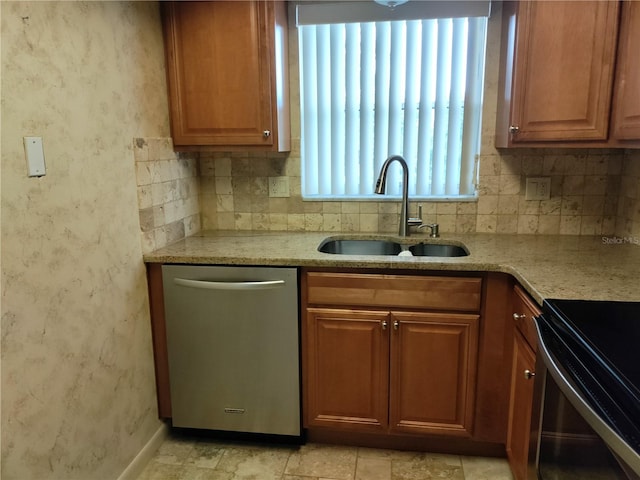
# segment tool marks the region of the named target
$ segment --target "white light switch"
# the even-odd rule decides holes
[[[30,137],[23,137],[29,177],[40,177],[46,174],[42,137]]]

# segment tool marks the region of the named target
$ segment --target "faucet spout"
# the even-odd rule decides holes
[[[403,157],[399,155],[392,155],[386,159],[382,166],[376,183],[375,192],[377,194],[384,194],[386,187],[386,181],[388,169],[390,164],[396,161],[400,164],[403,170],[402,204],[401,209],[399,225],[399,236],[408,237],[410,232],[408,222],[409,217],[408,200],[408,175],[409,175],[407,163]]]

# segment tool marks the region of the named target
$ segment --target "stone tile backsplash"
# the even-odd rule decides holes
[[[301,182],[299,152],[295,150],[288,154],[234,152],[230,153],[175,154],[169,138],[134,139],[143,252],[149,252],[204,229],[219,230],[324,231],[328,232],[397,233],[400,208],[399,201],[323,202],[302,200],[300,188]],[[537,234],[596,235],[629,237],[640,235],[640,153],[632,150],[519,149],[482,154],[479,163],[478,199],[474,202],[411,201],[410,212],[415,213],[418,203],[422,205],[424,222],[438,222],[442,233],[467,233],[471,232]],[[543,201],[525,201],[525,181],[528,176],[543,176],[551,178],[551,199]],[[287,196],[274,195],[269,184],[284,178],[288,186]]]
[[[144,254],[193,234],[200,230],[200,219],[198,166],[196,157],[174,152],[171,138],[136,138],[133,142],[134,156],[136,167],[137,186],[142,246]]]
[[[640,242],[640,151],[634,151],[628,150],[624,159],[620,184],[620,193],[618,203],[618,222],[616,230],[616,235],[630,239],[636,243]]]
[[[616,150],[588,150],[523,149],[482,156],[480,160],[478,209],[476,232],[539,234],[606,235],[615,233],[618,195],[623,157],[623,152]],[[550,199],[541,201],[525,199],[526,177],[550,177],[551,182]]]
[[[422,204],[424,222],[439,222],[442,232],[455,233],[478,232],[501,233],[590,235],[612,235],[618,232],[637,232],[639,225],[636,196],[640,180],[638,155],[620,150],[518,149],[519,150],[483,154],[479,162],[478,202],[412,202],[410,208],[413,214],[418,203]],[[202,229],[238,230],[264,230],[368,232],[397,232],[400,205],[398,201],[329,202],[303,201],[300,192],[299,152],[293,151],[289,156],[239,153],[219,153],[202,155],[200,159],[201,182]],[[525,181],[527,176],[547,176],[551,178],[551,199],[544,201],[525,201]],[[286,175],[289,185],[289,196],[284,198],[270,196],[269,179]]]

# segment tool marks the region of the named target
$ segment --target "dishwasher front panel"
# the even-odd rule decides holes
[[[180,427],[297,436],[301,435],[300,414],[298,307],[298,277],[296,268],[163,265],[163,278],[173,426]]]

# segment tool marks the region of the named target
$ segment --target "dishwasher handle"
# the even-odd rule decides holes
[[[233,290],[240,291],[261,290],[279,288],[285,285],[285,280],[249,281],[221,281],[199,280],[185,279],[177,277],[173,279],[175,284],[185,287],[214,290]]]

